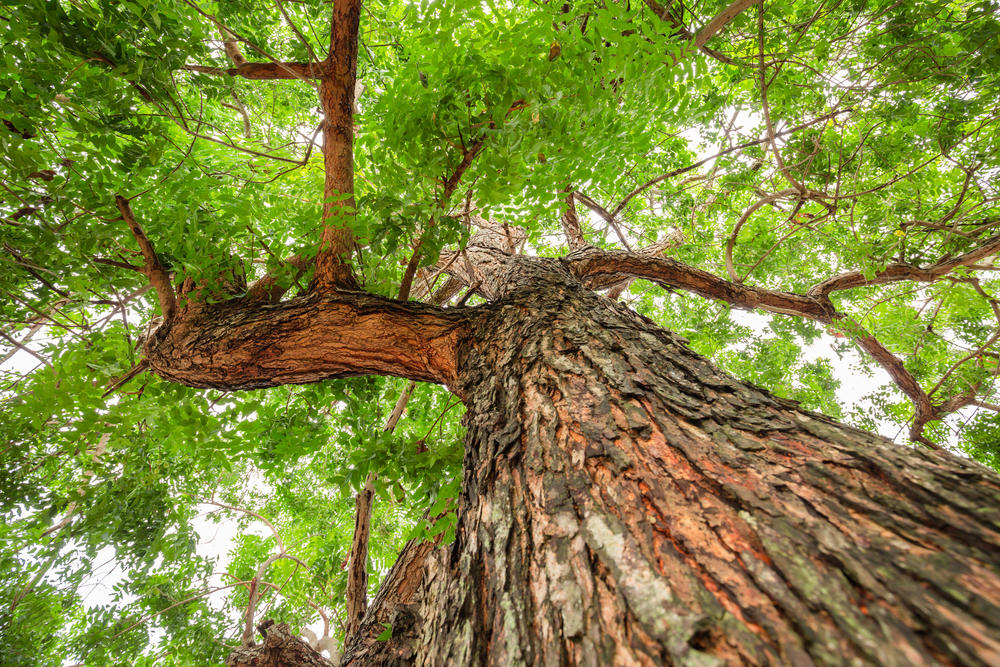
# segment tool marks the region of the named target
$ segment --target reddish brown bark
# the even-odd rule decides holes
[[[323,151],[325,172],[322,240],[316,263],[315,284],[321,288],[343,288],[352,289],[358,287],[347,262],[355,244],[350,226],[354,216],[353,114],[360,11],[360,0],[335,0],[331,25],[331,38],[327,69],[320,83],[320,101],[325,117],[323,127]]]
[[[421,572],[409,578],[421,582],[411,604],[398,607],[405,631],[380,646],[360,636],[344,664],[387,664],[395,660],[424,665],[477,664],[790,664],[983,665],[1000,663],[1000,479],[990,470],[948,454],[906,448],[806,412],[715,370],[674,336],[622,307],[587,291],[555,260],[534,260],[507,271],[508,287],[498,302],[481,309],[460,357],[456,390],[466,402],[467,451],[456,543],[434,552]]]
[[[314,79],[322,76],[324,69],[322,64],[289,62],[244,62],[232,68],[222,68],[207,66],[187,65],[182,69],[195,72],[216,75],[224,75],[255,80],[281,80]]]
[[[153,245],[136,219],[126,198],[116,195],[116,204],[124,220],[137,243],[144,259],[144,264],[141,270],[146,275],[157,294],[163,319],[168,321],[173,318],[176,312],[176,300],[173,288],[167,270],[160,261]]]
[[[273,305],[263,305],[252,300],[238,299],[213,304],[190,301],[175,319],[153,332],[145,347],[151,370],[165,378],[191,386],[235,390],[320,381],[326,379],[367,374],[392,375],[447,385],[455,380],[455,347],[464,327],[465,313],[413,303],[403,303],[359,292],[325,294],[310,294]]]
[[[728,281],[670,258],[622,251],[608,251],[595,248],[585,248],[570,255],[568,259],[575,273],[586,281],[591,288],[598,289],[616,284],[626,276],[641,277],[667,287],[683,289],[705,297],[722,300],[741,308],[763,308],[772,312],[800,315],[826,323],[830,322],[838,315],[828,299],[785,292],[779,292]]]
[[[561,219],[563,231],[570,249],[575,250],[581,249],[587,245],[580,226],[575,204],[575,196],[570,187],[564,191],[568,192],[564,200],[565,204]]]
[[[466,404],[466,460],[456,541],[432,553],[429,545],[410,544],[362,620],[343,664],[817,664],[1000,664],[1000,477],[979,465],[944,453],[906,448],[814,415],[717,371],[668,331],[583,287],[569,260],[510,258],[499,229],[471,239],[466,255],[493,303],[477,308],[440,309],[357,293],[314,294],[271,306],[236,300],[220,304],[190,304],[150,339],[147,350],[153,371],[186,384],[234,389],[307,382],[368,372],[446,383]],[[388,643],[375,640],[388,623],[394,632]]]
[[[345,602],[347,617],[345,636],[348,640],[356,633],[367,610],[367,589],[368,583],[367,560],[371,517],[374,495],[374,477],[370,473],[364,487],[356,496],[355,505],[355,524],[351,547],[348,556],[348,581],[345,593]]]

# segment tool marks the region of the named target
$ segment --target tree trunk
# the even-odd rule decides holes
[[[769,664],[1000,665],[1000,478],[978,464],[945,454],[901,446],[808,412],[720,372],[685,346],[684,341],[622,306],[582,288],[561,261],[512,259],[502,299],[483,307],[458,355],[458,382],[451,386],[466,402],[467,451],[456,541],[429,555],[405,623],[377,656],[351,660],[351,646],[344,664],[372,664],[397,660],[423,665],[510,664],[661,665]]]

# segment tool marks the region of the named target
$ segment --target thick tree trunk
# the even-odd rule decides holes
[[[468,437],[459,528],[455,542],[429,555],[403,631],[383,646],[382,661],[403,660],[423,665],[508,664],[660,665],[765,664],[1000,665],[1000,478],[977,464],[944,454],[900,446],[802,410],[718,371],[687,348],[683,341],[623,307],[584,289],[557,260],[521,260],[506,274],[506,295],[482,310],[458,356],[458,392],[466,402]],[[351,646],[344,664],[377,664],[370,641],[364,657],[352,660]]]

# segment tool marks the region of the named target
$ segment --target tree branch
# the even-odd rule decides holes
[[[574,192],[573,196],[591,210],[599,215],[612,229],[615,233],[619,241],[626,250],[631,251],[630,245],[624,236],[616,221],[617,213],[608,211],[590,197],[580,192]]]
[[[375,476],[370,472],[363,489],[356,495],[355,512],[355,527],[348,559],[348,578],[345,594],[347,617],[345,633],[345,645],[358,630],[367,609],[367,559]]]
[[[695,47],[700,49],[703,46],[741,13],[751,6],[762,1],[760,0],[736,0],[713,18],[700,30],[696,34],[694,39]]]
[[[0,337],[10,343],[13,347],[34,357],[47,367],[52,368],[52,365],[49,360],[42,356],[38,353],[15,339],[0,331]]]
[[[345,646],[341,667],[375,664],[374,657],[389,649],[391,642],[383,642],[376,639],[383,631],[385,624],[393,624],[398,614],[412,602],[414,595],[422,580],[424,562],[435,547],[435,542],[418,538],[409,541],[404,547],[396,561],[390,570],[367,612],[359,629]]]
[[[188,71],[212,75],[222,76],[239,77],[252,80],[288,80],[319,79],[323,74],[324,70],[323,66],[313,63],[283,62],[244,62],[246,63],[229,68],[195,65],[184,65],[181,69]]]
[[[666,180],[693,170],[723,156],[768,142],[769,135],[756,140],[743,143],[730,147],[689,165],[675,169],[660,175],[642,184],[626,195],[610,214],[614,219],[625,209],[632,199],[641,194],[646,190]],[[789,135],[853,110],[847,108],[833,111],[796,126],[775,133],[774,137]]]
[[[360,0],[335,0],[333,4],[330,46],[325,71],[320,84],[320,101],[325,117],[323,128],[323,149],[325,174],[323,210],[323,229],[319,253],[316,258],[315,287],[321,290],[340,289],[357,289],[357,284],[347,260],[355,246],[350,224],[355,214],[353,146],[353,114],[360,12]]]
[[[316,54],[308,40],[289,16],[282,3],[281,0],[275,0],[279,11],[287,24],[308,52],[313,62],[319,62],[320,58]]]
[[[288,288],[278,283],[278,277],[276,273],[272,272],[259,279],[249,287],[244,299],[249,302],[277,303],[286,292]],[[312,260],[306,256],[297,254],[283,260],[283,264],[297,270],[300,274],[308,267]]]
[[[443,206],[454,193],[464,174],[472,164],[476,156],[480,153],[484,146],[485,140],[480,138],[463,151],[462,159],[449,178],[444,181],[442,193],[437,202],[439,207]],[[397,299],[402,300],[408,300],[414,277],[419,266],[423,241],[423,235],[414,246],[413,252],[408,262],[401,280]],[[436,220],[432,219],[428,224],[428,229],[434,226]]]
[[[643,278],[669,288],[681,289],[709,298],[721,300],[741,308],[749,309],[760,308],[777,313],[803,316],[825,323],[831,323],[838,315],[832,305],[819,299],[792,293],[775,291],[734,283],[670,258],[644,255],[621,251],[607,251],[594,248],[588,248],[571,254],[565,258],[572,271],[593,289],[611,287],[628,277]]]
[[[145,262],[143,271],[156,291],[158,296],[162,315],[166,324],[174,318],[177,311],[176,297],[167,270],[160,261],[151,242],[146,236],[142,228],[136,220],[127,199],[116,194],[116,202],[123,219],[128,226],[139,246]]]
[[[576,210],[574,194],[571,188],[568,188],[564,191],[568,193],[565,199],[565,208],[561,217],[564,234],[567,240],[567,243],[571,250],[576,250],[585,246],[586,242],[582,232]]]
[[[736,273],[733,258],[733,252],[738,235],[742,227],[757,210],[782,198],[799,194],[799,191],[791,189],[785,189],[762,197],[747,209],[736,222],[727,242],[724,255],[727,272],[731,280],[735,282],[740,282],[740,279]]]
[[[759,54],[758,63],[762,112],[769,143],[779,171],[797,192],[804,193],[806,188],[793,177],[788,169],[778,148],[775,138],[775,132],[770,113],[770,107],[767,96],[768,87],[767,76],[767,70],[764,63],[764,7],[763,0],[758,0],[758,38]]]
[[[913,376],[904,366],[901,360],[891,353],[884,345],[868,332],[858,327],[853,336],[860,347],[883,367],[903,393],[912,401],[915,411],[914,422],[910,430],[910,439],[916,441],[928,444],[934,448],[939,448],[936,444],[922,436],[923,427],[927,422],[939,417],[928,395]]]
[[[131,368],[124,374],[109,381],[107,390],[102,394],[101,399],[105,398],[122,387],[132,379],[148,369],[149,364],[147,359],[142,359]]]
[[[943,259],[932,265],[925,268],[908,264],[897,263],[889,265],[869,278],[859,271],[853,271],[841,274],[820,283],[809,289],[807,295],[822,299],[834,292],[864,286],[909,280],[919,282],[931,282],[959,267],[969,267],[983,259],[1000,252],[1000,236],[995,236],[988,239],[979,247],[958,257],[950,259]]]
[[[570,254],[565,259],[572,271],[593,289],[614,285],[627,276],[646,279],[665,287],[681,289],[709,298],[721,300],[741,308],[759,308],[776,313],[801,316],[826,324],[845,320],[844,316],[836,312],[828,298],[775,291],[734,283],[667,257],[644,256],[633,253],[588,248]],[[916,416],[910,434],[911,439],[934,447],[938,446],[922,436],[922,428],[928,421],[939,418],[943,413],[932,404],[929,396],[899,359],[873,336],[855,323],[847,320],[847,328],[858,345],[884,368],[896,384],[913,403]]]
[[[458,309],[446,310],[418,303],[404,303],[361,292],[335,292],[328,294],[313,293],[269,306],[237,299],[213,304],[191,300],[164,335],[152,338],[146,350],[151,370],[160,376],[190,386],[233,390],[306,383],[367,374],[389,375],[444,384],[454,382],[457,375],[456,346],[470,314]]]

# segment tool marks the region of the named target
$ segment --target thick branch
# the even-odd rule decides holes
[[[880,342],[873,336],[864,330],[855,334],[854,338],[860,346],[883,367],[903,393],[913,402],[915,413],[914,420],[909,435],[911,440],[926,444],[934,448],[939,448],[936,444],[922,436],[922,431],[926,423],[941,416],[932,404],[930,398],[912,375],[904,366],[901,360],[894,355]]]
[[[330,46],[327,68],[320,85],[320,101],[325,117],[323,128],[323,150],[325,171],[322,240],[316,263],[315,285],[321,289],[352,289],[358,287],[347,262],[354,246],[354,241],[350,223],[355,214],[353,148],[353,115],[360,9],[360,0],[334,0]]]
[[[238,77],[254,80],[291,80],[320,78],[323,73],[323,68],[317,64],[292,62],[247,62],[241,65],[230,68],[224,68],[196,65],[185,65],[182,69],[189,71],[212,75]]]
[[[891,264],[870,278],[866,278],[862,272],[854,271],[841,274],[816,285],[808,291],[809,295],[818,298],[824,298],[833,292],[852,288],[907,280],[921,282],[931,282],[959,267],[972,265],[985,258],[1000,252],[1000,236],[993,236],[977,248],[959,257],[940,261],[926,268],[901,263]]]
[[[567,189],[568,194],[565,199],[565,208],[561,217],[563,230],[569,246],[571,250],[576,250],[586,245],[586,242],[583,236],[576,210],[574,193],[569,189]]]
[[[805,317],[826,324],[845,319],[833,307],[826,295],[803,295],[769,290],[735,283],[669,258],[587,248],[570,254],[566,259],[571,269],[592,289],[613,286],[625,277],[644,278],[668,288],[682,289],[709,298],[721,300],[741,308],[760,308],[771,312]],[[922,429],[927,422],[942,416],[947,412],[934,406],[928,394],[900,360],[872,335],[854,323],[848,327],[858,345],[882,367],[914,405],[915,417],[910,434],[911,439],[935,447],[933,443],[922,436]]]
[[[704,45],[742,12],[754,4],[758,4],[761,0],[736,0],[712,19],[694,36],[695,47],[700,49]]]
[[[390,375],[444,384],[453,382],[456,376],[455,348],[468,314],[457,309],[446,310],[417,303],[403,303],[360,292],[336,292],[328,294],[315,293],[268,306],[237,299],[217,304],[191,303],[162,335],[153,337],[146,350],[151,370],[162,377],[190,386],[234,390],[316,382],[327,379],[369,374]]]
[[[341,666],[377,664],[376,656],[390,654],[396,648],[392,638],[387,643],[376,639],[384,630],[385,623],[392,625],[394,639],[402,628],[401,616],[404,616],[422,579],[424,562],[435,546],[434,542],[415,539],[407,543],[389,572],[366,614],[358,632],[346,643]]]
[[[139,246],[145,261],[143,272],[147,277],[157,293],[164,321],[168,322],[173,319],[177,309],[175,295],[167,270],[159,260],[152,243],[146,236],[142,228],[138,223],[129,205],[128,200],[121,196],[116,196],[116,203],[123,218],[136,240]]]
[[[370,533],[370,526],[374,492],[374,476],[370,473],[364,487],[356,496],[354,533],[348,560],[348,581],[345,593],[347,617],[345,635],[347,642],[357,632],[367,609],[367,587],[368,583],[367,566],[368,545]]]
[[[646,256],[635,253],[588,248],[568,255],[567,260],[574,273],[593,289],[613,286],[628,277],[643,278],[669,288],[681,289],[709,298],[722,300],[735,306],[748,309],[759,308],[778,313],[805,316],[827,324],[838,316],[832,306],[824,300],[792,293],[775,291],[734,283],[667,257]]]
[[[645,4],[662,20],[668,23],[675,28],[677,32],[675,34],[685,40],[692,40],[693,36],[691,32],[683,22],[672,13],[671,9],[660,4],[654,0],[644,0]],[[700,46],[700,50],[711,57],[728,64],[735,63],[732,59],[706,46]]]

